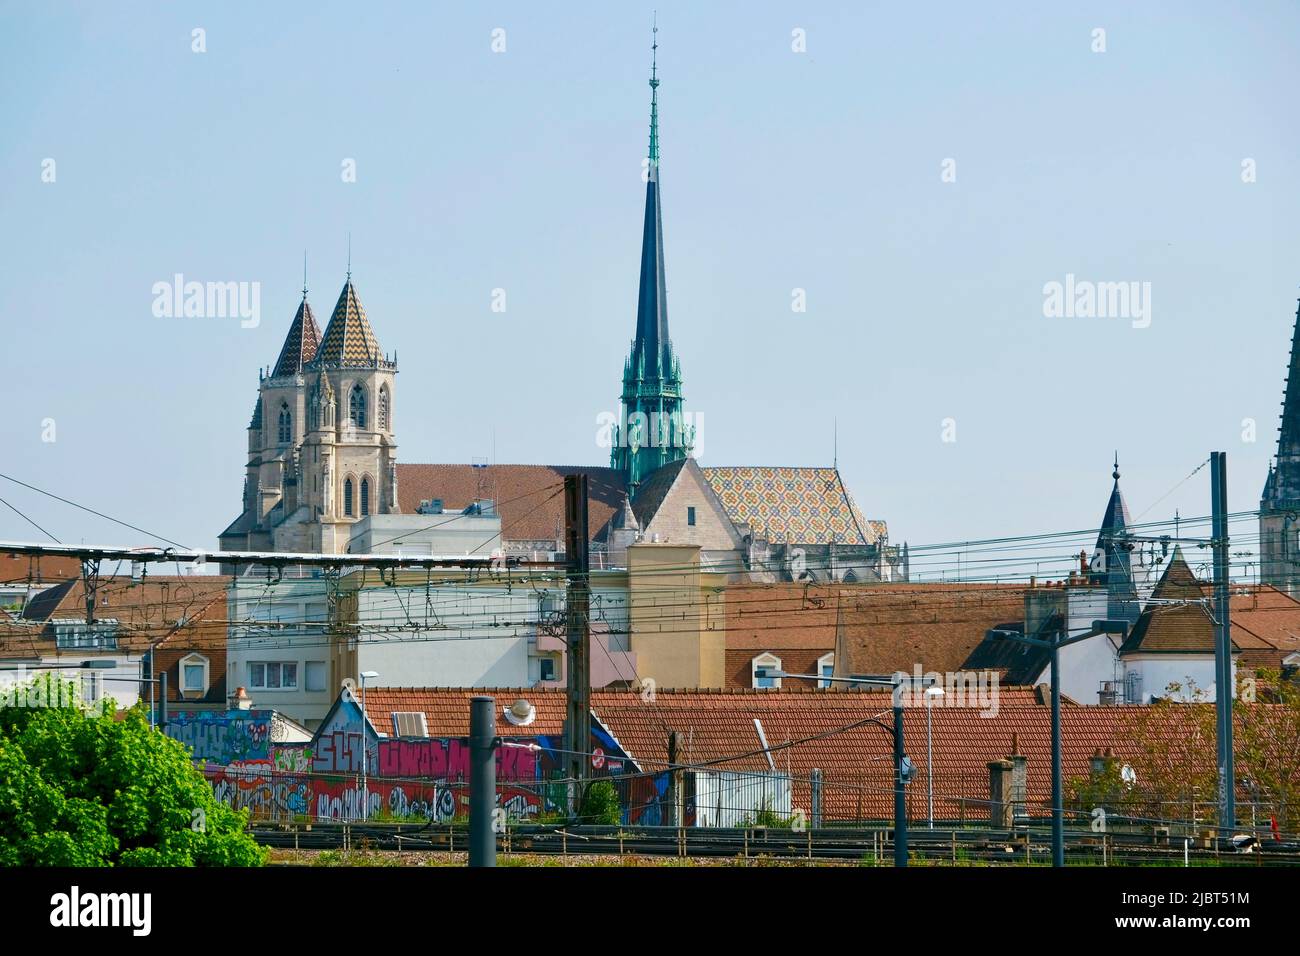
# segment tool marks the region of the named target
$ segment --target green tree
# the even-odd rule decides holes
[[[187,747],[150,728],[142,704],[116,720],[109,697],[101,709],[89,712],[74,706],[0,707],[0,865],[106,866],[119,865],[170,866],[261,866],[269,855],[244,831],[248,811],[235,811],[217,800],[203,775],[193,766]],[[59,702],[50,677],[40,677],[46,704]]]

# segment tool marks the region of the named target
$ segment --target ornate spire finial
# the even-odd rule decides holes
[[[349,282],[351,277],[351,234],[349,230],[348,235],[347,262],[347,271],[346,275]]]
[[[1114,458],[1114,470],[1112,475],[1113,479],[1117,481],[1120,477],[1120,473],[1118,469],[1118,464],[1117,449]]]
[[[652,19],[652,73],[649,82],[652,92],[651,126],[650,133],[649,160],[652,170],[657,166],[659,159],[657,101],[657,88],[659,84],[657,77],[657,10]]]
[[[308,291],[307,284],[307,253],[304,249],[304,273],[303,296],[304,301],[306,300]]]

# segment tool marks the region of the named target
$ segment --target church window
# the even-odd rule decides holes
[[[368,477],[362,479],[360,487],[360,515],[365,516],[370,515],[370,483]]]
[[[366,413],[366,398],[364,388],[358,383],[351,389],[349,404],[349,411],[350,421],[354,427],[361,429],[367,428]]]
[[[696,511],[695,507],[687,507],[687,522],[689,526],[696,526]]]
[[[344,483],[344,516],[353,516],[353,483],[351,478],[347,478]]]
[[[387,431],[390,427],[390,399],[387,387],[384,386],[380,388],[378,403],[378,429]]]
[[[278,442],[281,444],[288,444],[292,439],[292,431],[291,414],[287,402],[282,404],[279,414],[278,427]]]

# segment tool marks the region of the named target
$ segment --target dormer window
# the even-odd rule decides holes
[[[205,695],[209,688],[209,662],[207,658],[197,653],[192,653],[180,659],[179,666],[180,687],[182,694],[200,696]]]

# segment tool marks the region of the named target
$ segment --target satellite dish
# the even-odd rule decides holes
[[[1136,783],[1137,775],[1134,769],[1129,764],[1124,764],[1121,769],[1120,776],[1125,785],[1131,787]]]
[[[503,711],[505,719],[514,726],[526,726],[532,724],[536,717],[536,707],[522,698],[517,700]]]

